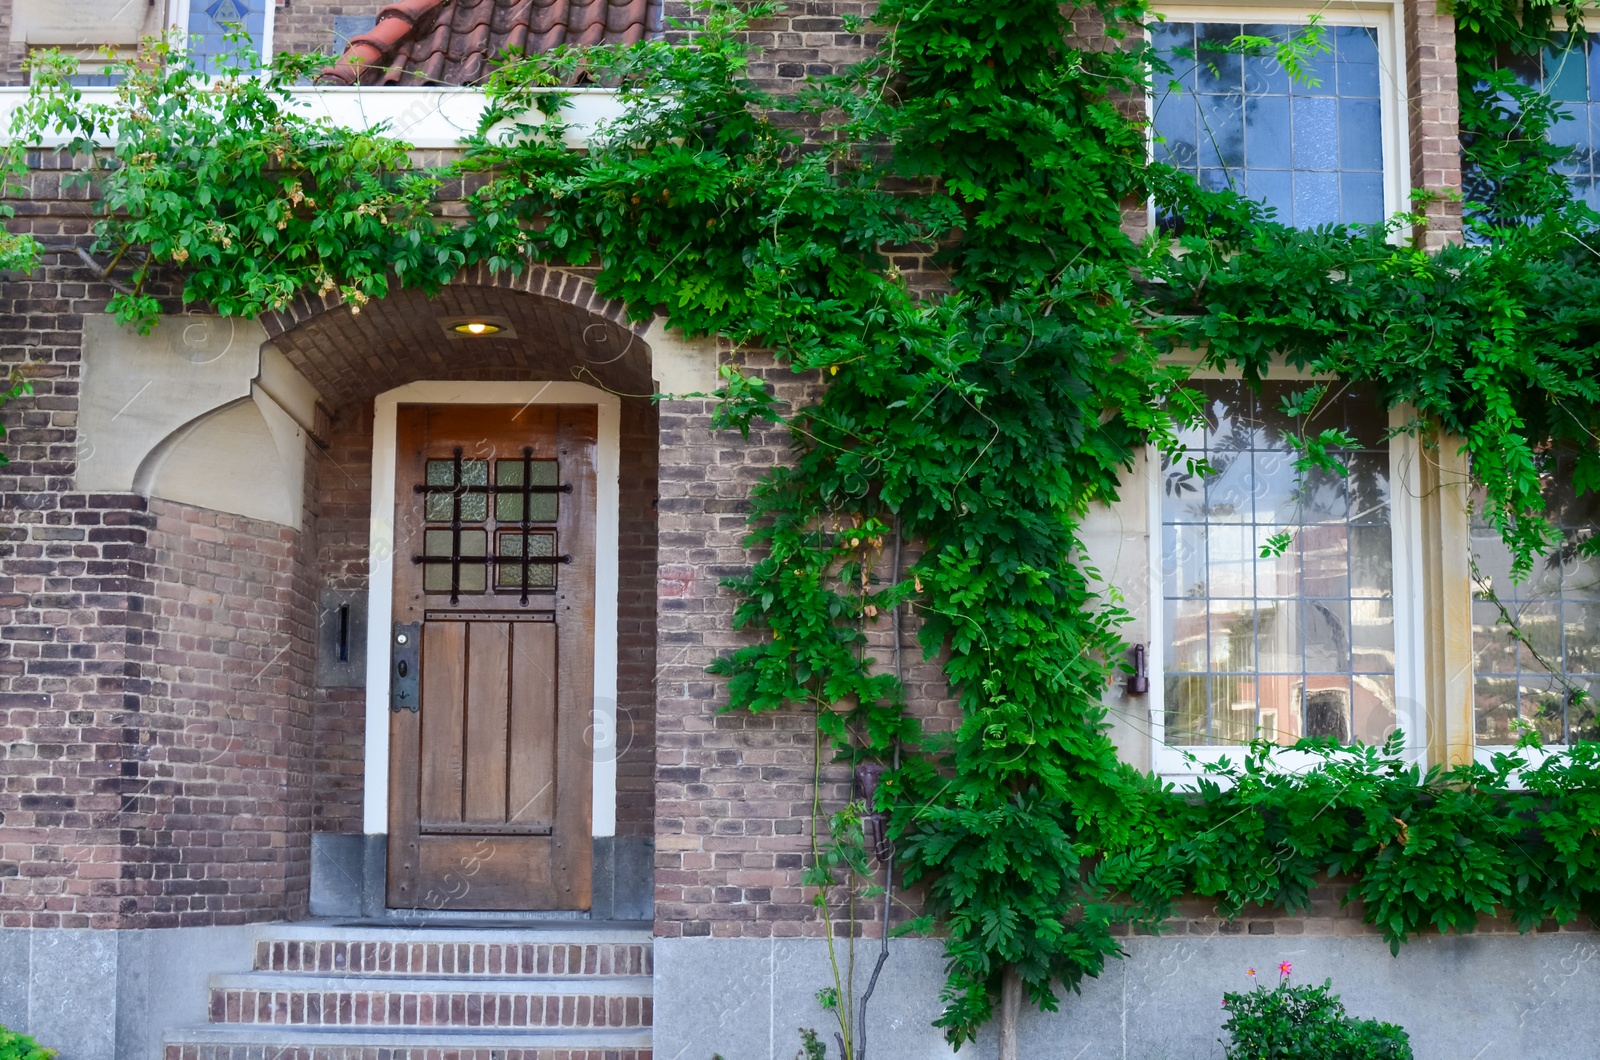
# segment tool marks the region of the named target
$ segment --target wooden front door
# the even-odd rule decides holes
[[[596,412],[589,406],[403,405],[398,409],[392,657],[388,906],[464,910],[576,910],[590,907],[592,755],[588,744],[593,680]]]

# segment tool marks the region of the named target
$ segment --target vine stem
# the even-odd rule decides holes
[[[1002,972],[1001,999],[998,1032],[998,1060],[1019,1060],[1017,1034],[1022,998],[1022,982],[1015,965],[1007,964]]]
[[[867,986],[860,1001],[856,1023],[857,1045],[855,1060],[867,1060],[867,1006],[874,992],[880,975],[889,955],[889,938],[890,916],[893,893],[894,852],[892,846],[885,864],[885,879],[880,931],[880,950]],[[900,617],[901,607],[897,604],[891,614],[893,639],[892,644],[892,664],[897,685],[903,687],[902,658],[901,654],[902,640]],[[901,578],[902,527],[898,514],[895,521],[894,547],[890,583],[897,586]],[[896,739],[893,743],[893,769],[898,770],[900,766],[900,743]]]

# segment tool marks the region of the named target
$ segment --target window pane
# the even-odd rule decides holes
[[[1302,227],[1339,223],[1376,223],[1384,217],[1382,77],[1375,29],[1363,27],[1323,27],[1318,30],[1329,51],[1301,55],[1307,76],[1295,81],[1279,60],[1277,46],[1308,30],[1302,25],[1167,22],[1151,28],[1152,46],[1174,68],[1173,76],[1156,74],[1153,112],[1154,158],[1194,174],[1206,188],[1232,188],[1275,209],[1279,221]],[[1273,42],[1241,52],[1240,35]]]
[[[1555,46],[1541,54],[1531,56],[1506,50],[1497,60],[1499,66],[1512,72],[1518,82],[1542,89],[1571,120],[1556,121],[1550,131],[1551,142],[1571,149],[1566,158],[1556,164],[1557,170],[1567,175],[1574,199],[1595,205],[1600,199],[1595,173],[1595,149],[1600,143],[1600,115],[1595,104],[1600,104],[1600,49],[1595,46],[1600,35],[1589,33],[1558,39]],[[1485,202],[1494,190],[1481,172],[1469,166],[1462,175],[1474,201]]]
[[[1284,399],[1304,390],[1303,384],[1266,383],[1259,397],[1237,380],[1191,383],[1207,425],[1199,438],[1192,435],[1184,457],[1203,460],[1214,473],[1188,477],[1181,459],[1164,464],[1162,508],[1163,586],[1168,650],[1168,742],[1232,744],[1260,736],[1289,743],[1303,734],[1382,739],[1394,726],[1393,556],[1387,492],[1387,443],[1381,431],[1363,430],[1376,446],[1336,455],[1357,471],[1346,476],[1337,470],[1296,474],[1289,438],[1306,430],[1345,425],[1369,413],[1346,413],[1346,407],[1382,408],[1373,395],[1355,388],[1328,399],[1312,424],[1299,424],[1281,411]]]
[[[1355,741],[1371,744],[1382,744],[1397,728],[1397,715],[1393,676],[1360,676],[1353,679],[1352,712],[1353,734]]]
[[[1164,692],[1165,716],[1165,739],[1168,744],[1174,746],[1202,745],[1209,742],[1207,719],[1207,678],[1203,675],[1171,675],[1166,680]]]
[[[1584,554],[1598,515],[1594,496],[1575,494],[1574,453],[1557,449],[1541,455],[1545,511],[1560,537],[1520,580],[1513,576],[1511,555],[1490,525],[1481,492],[1475,497],[1471,541],[1475,574],[1473,611],[1476,730],[1480,745],[1511,743],[1517,738],[1516,720],[1535,726],[1546,742],[1559,744],[1595,738],[1600,729],[1585,696],[1600,670],[1600,599],[1595,592],[1595,560]]]

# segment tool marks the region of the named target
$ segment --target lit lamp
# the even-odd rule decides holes
[[[516,332],[510,320],[501,316],[485,314],[481,315],[445,317],[436,318],[443,332],[451,341],[471,341],[493,337],[503,340],[517,338]]]

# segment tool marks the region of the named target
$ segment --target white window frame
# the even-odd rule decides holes
[[[1413,433],[1397,433],[1389,440],[1393,594],[1395,641],[1395,694],[1397,727],[1405,734],[1405,757],[1414,762],[1426,761],[1428,740],[1424,692],[1424,659],[1421,492],[1419,479],[1421,444]],[[1244,748],[1235,745],[1173,747],[1165,742],[1165,606],[1163,578],[1162,481],[1159,452],[1152,445],[1146,452],[1147,523],[1149,595],[1148,700],[1153,772],[1184,789],[1192,788],[1207,764],[1229,760],[1235,767],[1243,764]],[[1272,753],[1275,767],[1300,772],[1315,767],[1322,759],[1310,753],[1285,749]],[[1262,375],[1265,380],[1315,382],[1318,377],[1278,364]],[[1197,366],[1188,377],[1193,380],[1239,379],[1239,372]],[[1410,406],[1401,406],[1389,411],[1390,429],[1402,428],[1416,419]]]
[[[1405,106],[1408,97],[1402,2],[1352,2],[1335,8],[1317,4],[1185,2],[1181,0],[1164,0],[1152,7],[1151,17],[1174,22],[1206,22],[1305,25],[1311,15],[1318,15],[1323,26],[1363,26],[1377,31],[1381,81],[1380,106],[1384,180],[1384,209],[1386,219],[1411,208],[1409,197],[1411,163]],[[1145,101],[1147,124],[1147,157],[1154,158],[1154,94],[1147,94]],[[1156,215],[1153,200],[1147,205],[1149,229],[1155,231]],[[1396,241],[1409,235],[1408,228],[1404,235],[1398,231],[1390,237]]]

